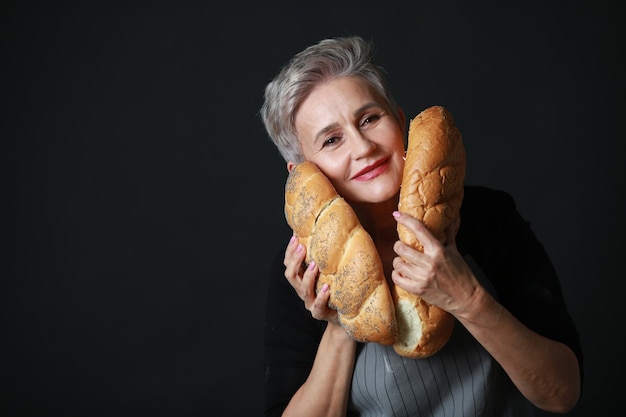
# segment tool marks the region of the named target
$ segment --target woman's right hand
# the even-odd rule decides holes
[[[328,303],[330,296],[330,289],[328,284],[325,284],[316,296],[315,288],[319,270],[314,261],[310,262],[308,266],[305,266],[306,249],[304,245],[300,243],[298,237],[293,235],[287,247],[284,260],[285,270],[285,276],[305,305],[305,307],[315,319],[327,321],[334,324],[338,324],[338,316],[337,311],[328,307]]]

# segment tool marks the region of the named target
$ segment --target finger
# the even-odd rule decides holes
[[[312,303],[311,313],[318,316],[323,313],[325,313],[328,308],[328,304],[330,297],[330,289],[329,284],[325,283],[317,294],[315,298]]]
[[[337,311],[327,307],[330,299],[330,288],[328,284],[324,284],[320,290],[311,306],[310,312],[313,317],[319,320],[325,320],[330,321],[337,322]]]
[[[285,275],[292,285],[295,284],[294,280],[301,274],[302,264],[305,258],[306,252],[304,246],[299,241],[297,237],[293,235],[288,245],[285,253],[284,264],[286,268],[285,271]]]
[[[293,255],[299,243],[298,237],[294,234],[295,235],[292,235],[285,251],[284,263],[285,267]]]
[[[410,230],[422,244],[425,250],[435,248],[440,246],[440,242],[431,233],[422,222],[407,214],[395,210],[393,213],[394,218],[401,224]]]
[[[316,295],[315,290],[316,281],[318,273],[318,269],[317,264],[312,260],[304,272],[300,286],[300,296],[306,304],[304,305],[309,305],[313,303],[315,299]]]
[[[410,269],[413,264],[410,253],[413,250],[406,245],[398,241],[395,246],[400,246],[400,250],[397,251],[398,256],[393,259],[392,262],[393,270],[398,271],[401,275],[406,276],[410,274]],[[406,251],[401,249],[407,249]]]
[[[411,279],[405,276],[400,270],[396,269],[392,271],[391,277],[394,284],[403,289],[407,291],[420,296],[424,294],[425,288],[422,281],[418,281]]]
[[[403,283],[403,287],[409,291],[409,288],[422,291],[427,284],[427,282],[435,276],[435,272],[433,269],[428,257],[416,250],[404,245],[409,249],[405,253],[413,255],[404,255],[401,250],[392,262],[393,269],[392,274],[396,273]]]
[[[394,251],[399,257],[394,262],[394,267],[396,267],[396,262],[399,266],[405,263],[416,264],[420,263],[420,256],[423,256],[423,254],[409,245],[399,240],[394,243],[393,247]]]

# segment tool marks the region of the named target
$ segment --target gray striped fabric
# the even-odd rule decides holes
[[[517,417],[534,415],[534,407],[521,395],[501,368],[472,336],[459,323],[455,323],[455,329],[451,338],[442,350],[429,358],[419,359],[404,358],[395,353],[392,347],[371,343],[365,344],[358,354],[353,378],[349,409],[351,414],[364,417],[402,416],[415,417]],[[466,259],[480,281],[484,281],[484,276],[472,259]]]

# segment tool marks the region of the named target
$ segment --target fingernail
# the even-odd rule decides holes
[[[303,245],[301,244],[299,244],[296,249],[296,253],[297,251],[298,253],[302,251],[303,249]]]
[[[290,244],[294,242],[296,240],[296,236],[295,235],[291,235],[293,236],[291,237],[289,242]]]
[[[399,211],[395,211],[392,213],[393,217],[398,218],[402,215],[401,214]]]
[[[321,291],[325,293],[328,292],[329,288],[329,284],[325,283],[327,284],[324,284],[321,290]]]
[[[316,264],[315,265],[315,261],[311,261],[308,266],[308,270],[312,270],[314,269]]]

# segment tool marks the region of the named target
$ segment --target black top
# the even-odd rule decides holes
[[[517,211],[514,200],[508,193],[478,186],[466,186],[461,212],[461,225],[456,238],[457,247],[461,255],[473,258],[490,282],[500,303],[528,327],[539,334],[569,346],[578,358],[582,377],[583,358],[579,335],[565,304],[558,276],[542,245],[532,231],[529,224]],[[295,392],[305,381],[314,362],[316,351],[326,324],[313,318],[284,276],[283,260],[285,251],[284,246],[277,254],[271,269],[268,292],[265,328],[265,408],[267,416],[280,415]]]

